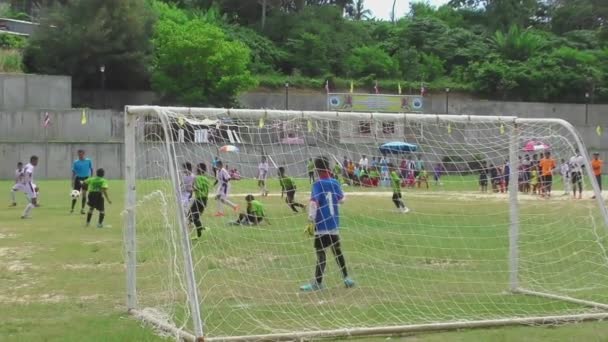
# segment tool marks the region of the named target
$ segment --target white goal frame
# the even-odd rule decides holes
[[[193,115],[214,119],[220,117],[235,117],[255,120],[264,119],[295,119],[316,120],[346,118],[350,120],[411,121],[417,122],[482,123],[508,123],[510,128],[506,133],[510,137],[509,149],[510,179],[518,180],[518,124],[533,123],[541,123],[560,126],[572,135],[574,145],[582,154],[585,160],[585,171],[591,182],[592,188],[603,218],[604,229],[608,230],[608,209],[602,200],[600,188],[594,177],[585,145],[574,127],[567,121],[560,119],[542,119],[520,118],[513,116],[490,116],[387,113],[364,113],[317,111],[262,110],[242,109],[198,108],[144,106],[127,106],[124,111],[125,129],[125,169],[126,181],[124,234],[127,294],[126,302],[129,313],[142,320],[185,340],[194,341],[206,341],[290,340],[371,335],[386,335],[428,331],[449,330],[527,324],[549,324],[608,319],[608,304],[530,290],[520,287],[518,271],[519,265],[519,223],[518,185],[516,181],[509,182],[509,208],[510,212],[509,247],[509,288],[505,289],[516,295],[531,295],[578,304],[598,309],[597,313],[498,319],[424,324],[417,324],[364,328],[356,328],[260,335],[205,338],[198,291],[191,254],[191,247],[183,211],[176,213],[180,227],[189,305],[194,331],[186,332],[148,315],[137,304],[136,267],[136,214],[137,199],[136,194],[136,140],[139,118],[145,115],[156,115],[167,129],[169,121],[164,111],[179,115]],[[173,184],[177,184],[178,168],[169,142],[170,134],[165,134],[165,146],[170,162],[168,166]]]

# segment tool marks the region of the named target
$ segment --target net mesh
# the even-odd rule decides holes
[[[591,312],[598,310],[556,299],[510,293],[509,249],[510,207],[508,183],[517,182],[519,207],[518,272],[519,287],[608,304],[607,233],[600,205],[592,199],[590,178],[583,177],[583,200],[574,200],[572,193],[565,193],[564,186],[571,182],[571,172],[563,177],[559,170],[576,154],[576,137],[562,124],[528,120],[515,125],[512,118],[497,119],[365,114],[316,115],[312,113],[240,111],[238,115],[221,110],[209,110],[203,114],[162,108],[138,117],[136,155],[137,171],[137,281],[139,305],[165,313],[176,326],[192,331],[184,264],[184,248],[178,216],[183,212],[180,200],[184,180],[183,163],[207,163],[209,179],[213,179],[212,158],[217,157],[232,174],[229,198],[245,211],[245,195],[252,194],[263,203],[268,218],[257,226],[229,225],[238,215],[226,206],[224,217],[214,217],[218,207],[212,189],[202,218],[206,231],[190,248],[206,336],[229,336],[522,317]],[[308,205],[310,190],[308,159],[327,155],[346,194],[346,202],[340,206],[342,247],[349,275],[357,284],[348,290],[329,250],[323,291],[304,293],[298,288],[313,279],[316,257],[312,239],[303,233],[308,217],[300,208],[297,214],[286,204],[276,174],[280,165],[297,185],[295,201]],[[536,175],[534,158],[547,149],[556,162],[551,197],[540,197],[542,170]],[[394,205],[387,167],[391,163],[401,178],[403,200],[410,213],[404,214]],[[416,146],[416,152],[381,154],[379,146],[389,142],[406,142]],[[263,155],[268,157],[270,171],[266,184],[269,196],[261,196],[263,189],[258,186],[258,167]],[[518,162],[509,164],[509,145],[515,131]],[[359,162],[367,163],[366,177],[361,175]],[[510,166],[519,171],[514,179],[507,174]],[[195,237],[191,226],[186,230]]]

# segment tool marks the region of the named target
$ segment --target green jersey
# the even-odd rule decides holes
[[[263,204],[256,200],[252,200],[254,201],[251,201],[248,207],[248,214],[252,214],[258,217],[265,217],[265,213],[264,211]]]
[[[399,176],[396,171],[392,171],[390,174],[391,181],[391,185],[394,193],[399,193],[401,192],[401,180]]]
[[[339,164],[335,164],[334,169],[333,167],[333,172],[335,176],[339,176],[341,173],[341,168]]]
[[[279,181],[281,186],[285,191],[294,190],[295,188],[295,184],[293,178],[285,176],[281,177],[280,176]]]
[[[308,172],[313,172],[315,168],[314,163],[315,162],[310,161],[309,163],[308,161],[307,168]]]
[[[373,179],[381,178],[380,177],[380,173],[376,170],[371,170],[369,173],[369,177]]]
[[[87,179],[83,182],[88,185],[88,192],[92,193],[96,192],[100,192],[105,189],[108,189],[108,183],[106,179],[102,177],[98,177],[96,176]]]
[[[208,178],[206,176],[202,175],[198,175],[195,177],[194,188],[194,194],[196,199],[203,199],[208,197],[210,182]]]

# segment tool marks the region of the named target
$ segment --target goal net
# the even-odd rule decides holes
[[[315,112],[148,107],[127,107],[125,156],[127,192],[125,228],[128,306],[134,313],[170,333],[188,337],[274,339],[386,333],[512,324],[524,324],[608,318],[608,269],[606,212],[587,152],[573,126],[562,120],[480,116]],[[339,207],[341,248],[349,276],[356,285],[347,289],[340,269],[329,248],[322,290],[307,292],[299,288],[314,279],[317,257],[312,238],[303,232],[308,220],[304,209],[286,204],[276,172],[281,166],[297,187],[295,202],[308,205],[312,179],[319,175],[308,167],[311,158],[326,156],[347,198]],[[239,206],[235,212],[228,205],[218,206],[215,187],[209,190],[208,203],[201,217],[205,229],[199,240],[190,218],[189,180],[184,165],[205,163],[212,187],[217,157],[231,176],[228,200]],[[257,225],[234,225],[239,212],[246,212],[248,193],[263,204],[266,217]],[[268,160],[267,197],[258,184],[259,164],[264,156]],[[393,198],[395,180],[390,180],[393,170],[408,213]],[[582,200],[572,198],[571,185],[577,186],[581,179]],[[551,153],[547,160],[540,160],[546,151]],[[215,216],[222,209],[225,216]]]

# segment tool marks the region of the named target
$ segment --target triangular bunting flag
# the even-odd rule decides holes
[[[184,126],[185,122],[185,120],[181,115],[178,119],[178,123],[180,126]]]
[[[500,134],[503,135],[504,135],[505,131],[505,128],[503,123],[501,123],[500,126]]]
[[[81,121],[81,125],[86,125],[87,123],[87,118],[85,109],[83,107],[82,112]]]
[[[307,124],[307,128],[309,133],[312,133],[313,129],[313,125],[311,120],[308,120]]]
[[[447,130],[448,134],[451,134],[452,132],[452,130],[451,123],[448,123]]]
[[[259,128],[263,128],[265,124],[265,120],[264,117],[260,117],[259,122]]]
[[[596,128],[596,132],[598,136],[601,136],[602,135],[602,131],[603,131],[601,126],[599,124]]]

